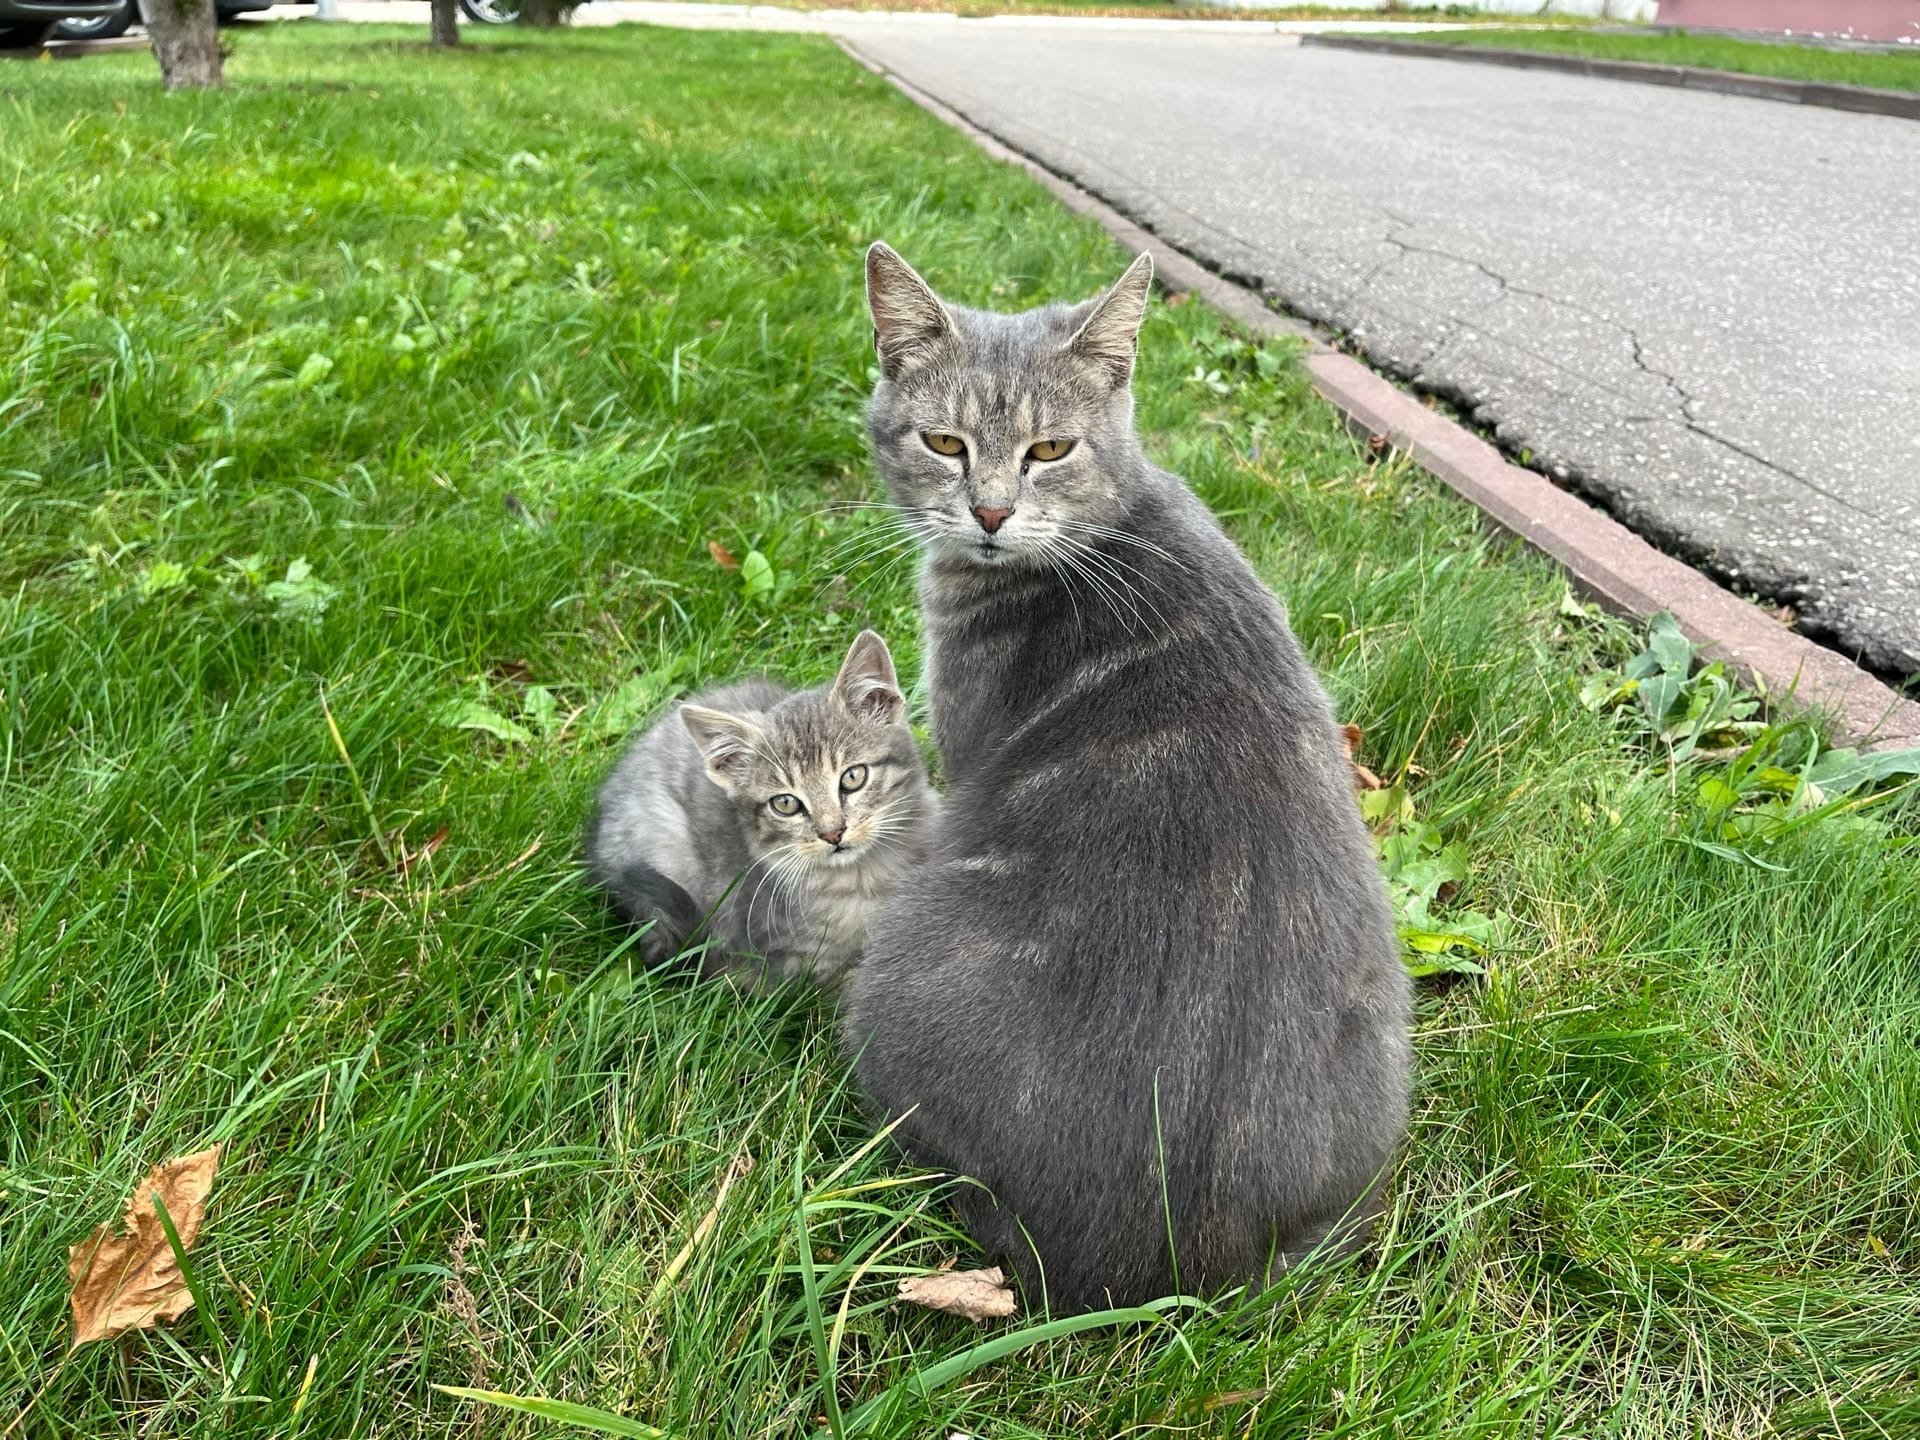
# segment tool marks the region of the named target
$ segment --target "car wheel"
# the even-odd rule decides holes
[[[521,6],[518,0],[459,0],[460,7],[469,19],[486,24],[501,25],[514,23],[519,17]]]
[[[120,8],[106,15],[82,17],[69,17],[59,22],[54,28],[54,36],[61,39],[88,40],[112,38],[124,34],[138,18],[137,9],[134,0],[125,0]]]
[[[39,50],[51,34],[52,25],[36,22],[29,24],[0,25],[0,50],[12,49]]]

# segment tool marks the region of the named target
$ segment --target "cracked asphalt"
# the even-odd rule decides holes
[[[1301,47],[1282,37],[951,28],[866,30],[849,38],[862,53],[1114,205],[1180,248],[1309,318],[1349,333],[1379,367],[1456,402],[1516,453],[1742,593],[1793,606],[1804,630],[1887,674],[1920,673],[1920,123],[1566,75]],[[938,254],[911,255],[938,283]]]

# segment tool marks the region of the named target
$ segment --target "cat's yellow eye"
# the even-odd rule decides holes
[[[789,793],[774,795],[768,802],[768,807],[775,815],[785,818],[789,818],[801,812],[804,808],[803,804],[797,796]]]
[[[862,788],[868,780],[868,767],[864,765],[855,765],[846,769],[840,778],[840,788],[843,793],[852,793]]]
[[[1050,462],[1063,458],[1072,451],[1076,442],[1069,440],[1040,440],[1030,447],[1026,457],[1031,461]]]
[[[944,456],[957,456],[963,454],[966,448],[964,441],[960,437],[944,432],[923,432],[921,437],[929,449]]]

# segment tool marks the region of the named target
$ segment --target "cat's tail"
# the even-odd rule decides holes
[[[658,963],[688,948],[702,929],[707,916],[690,894],[678,883],[645,862],[633,861],[612,869],[596,863],[591,866],[589,878],[618,915],[635,927],[647,927],[639,946],[649,963]]]

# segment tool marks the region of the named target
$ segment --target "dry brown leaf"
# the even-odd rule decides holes
[[[409,849],[403,843],[399,848],[397,857],[398,867],[402,874],[410,873],[414,867],[431,858],[449,837],[449,826],[442,824],[425,843],[416,848]]]
[[[711,556],[722,569],[728,571],[737,571],[741,563],[727,548],[717,541],[710,541],[707,547]]]
[[[1356,789],[1364,791],[1385,789],[1387,785],[1377,774],[1359,762],[1357,757],[1363,734],[1360,727],[1350,723],[1341,726],[1347,757],[1353,770]]]
[[[980,1270],[948,1272],[908,1278],[898,1282],[899,1298],[910,1303],[960,1316],[978,1323],[991,1318],[1003,1318],[1017,1313],[1017,1302],[999,1267]]]
[[[176,1230],[183,1253],[192,1250],[202,1225],[222,1146],[217,1146],[163,1163],[152,1170],[127,1202],[118,1235],[112,1226],[101,1224],[88,1239],[70,1247],[69,1272],[74,1328],[72,1348],[178,1318],[194,1305],[193,1298],[153,1203],[157,1192]]]

